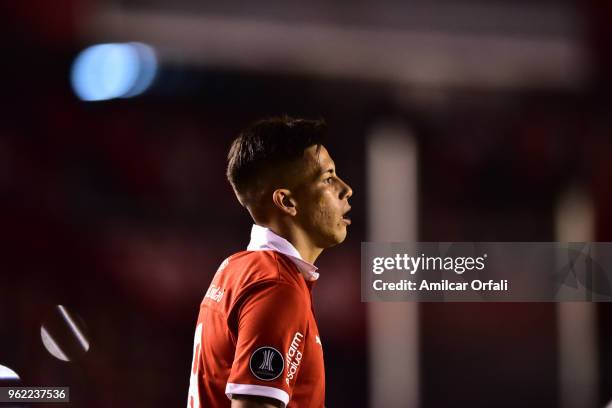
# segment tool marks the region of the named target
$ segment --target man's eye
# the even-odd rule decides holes
[[[330,178],[327,178],[323,181],[326,183],[330,184],[333,179],[333,177],[328,177]]]

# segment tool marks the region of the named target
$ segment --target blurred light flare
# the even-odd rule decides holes
[[[78,340],[82,347],[84,351],[89,351],[89,343],[83,334],[79,329],[72,318],[67,311],[64,306],[58,304],[58,308],[63,317]]]
[[[149,88],[155,77],[158,65],[156,56],[152,47],[141,43],[131,42],[129,43],[116,43],[100,44],[89,47],[82,51],[76,58],[72,66],[71,81],[74,92],[82,101],[98,101],[119,98],[129,98],[143,93]]]
[[[43,344],[49,353],[56,358],[63,361],[71,361],[67,356],[62,350],[53,337],[52,337],[44,326],[41,326],[41,337]]]
[[[0,380],[7,380],[16,381],[20,380],[20,378],[18,374],[14,371],[8,367],[1,365],[0,366]]]
[[[53,357],[66,362],[72,361],[74,357],[78,357],[89,351],[90,344],[82,330],[76,322],[72,314],[62,305],[57,305],[55,311],[40,328],[41,339],[46,349]],[[75,339],[77,343],[73,343]]]

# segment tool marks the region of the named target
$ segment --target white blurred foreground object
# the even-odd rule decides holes
[[[8,367],[1,365],[0,366],[0,381],[19,381],[20,379],[19,375],[14,371]]]
[[[54,311],[45,321],[40,330],[42,342],[48,352],[54,357],[60,360],[68,362],[84,354],[89,350],[90,346],[82,327],[76,321],[72,314],[62,305],[58,305]]]

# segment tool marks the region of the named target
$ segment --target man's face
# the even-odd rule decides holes
[[[325,147],[311,146],[305,150],[304,159],[304,171],[300,177],[301,181],[293,192],[297,203],[296,221],[308,234],[314,245],[320,248],[327,248],[343,242],[347,233],[347,227],[352,221],[345,215],[351,208],[348,201],[352,194],[352,189],[337,175],[334,162]]]

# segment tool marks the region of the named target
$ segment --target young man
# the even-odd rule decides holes
[[[325,390],[322,346],[311,303],[311,291],[319,275],[313,264],[323,250],[340,243],[345,239],[350,220],[347,216],[352,189],[337,175],[333,161],[323,144],[324,122],[283,117],[259,121],[241,133],[234,141],[229,152],[227,176],[239,201],[248,211],[254,221],[247,250],[230,256],[219,267],[201,304],[196,330],[189,392],[188,407],[225,407],[240,408],[263,407],[323,407]]]

